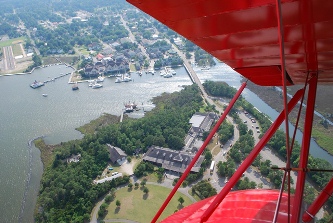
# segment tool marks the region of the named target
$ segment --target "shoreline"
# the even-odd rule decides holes
[[[274,87],[268,87],[258,86],[253,83],[249,81],[246,88],[248,88],[251,92],[255,93],[255,94],[277,112],[281,111],[283,108],[283,103],[275,103],[281,101],[282,101],[282,96],[281,96],[279,91],[276,90],[272,88]],[[320,123],[321,119],[318,115],[314,115],[313,125],[312,129],[316,129],[318,131],[322,134],[331,134],[332,139],[333,137],[332,133],[330,133],[330,128],[331,130],[333,129],[332,125],[328,128],[327,133],[323,132],[321,127],[322,127]],[[333,151],[330,151],[327,149],[325,147],[317,138],[313,136],[313,130],[312,132],[312,137],[317,144],[322,150],[326,151],[329,155],[333,156]],[[290,114],[289,116],[289,120],[295,127],[295,122],[297,115],[298,109],[295,108]],[[298,130],[299,130],[303,133],[304,120],[305,114],[305,110],[303,107],[302,111],[301,118],[299,121]]]

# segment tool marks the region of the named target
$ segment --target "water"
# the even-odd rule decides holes
[[[88,83],[79,83],[79,91],[73,91],[68,83],[69,76],[63,77],[47,84],[41,88],[33,89],[28,86],[35,80],[44,81],[60,75],[60,73],[67,73],[73,70],[65,66],[52,66],[47,68],[37,69],[33,74],[4,77],[0,77],[0,87],[1,91],[0,98],[1,103],[0,116],[0,162],[1,166],[0,177],[0,214],[1,222],[18,222],[19,218],[24,222],[33,222],[33,213],[42,173],[42,167],[39,150],[33,146],[29,148],[28,143],[33,138],[44,135],[44,140],[49,144],[54,144],[83,137],[75,128],[87,123],[105,113],[120,115],[125,103],[134,101],[142,108],[149,111],[153,106],[150,99],[164,92],[180,91],[182,85],[188,85],[192,84],[184,68],[182,67],[175,69],[178,74],[171,78],[164,78],[159,75],[144,74],[140,77],[136,74],[132,74],[133,82],[123,83],[114,83],[115,78],[106,78],[103,84],[104,88],[96,89],[88,88]],[[234,87],[239,88],[241,77],[228,67],[222,64],[205,71],[195,68],[201,81],[208,79],[216,81],[224,81]],[[273,119],[277,116],[277,112],[271,108],[254,94],[246,89],[242,95],[262,112],[263,111]],[[315,143],[311,148],[311,154],[325,159],[333,163],[333,156],[321,155],[323,151]],[[142,117],[142,112],[131,113],[131,117]],[[28,179],[30,180],[28,187],[25,186]],[[44,98],[42,94],[49,94]]]
[[[195,70],[199,78],[202,83],[206,80],[219,81],[223,81],[236,88],[237,90],[241,86],[241,82],[242,76],[237,73],[224,63],[217,63],[217,65],[213,67],[209,70],[202,70],[198,67],[194,67],[194,71]],[[248,89],[244,89],[242,96],[254,106],[267,115],[271,120],[275,120],[279,114],[276,110],[273,109],[263,101],[255,94]],[[310,154],[315,157],[324,159],[333,164],[333,156],[329,154],[318,146],[318,144],[311,138]],[[301,145],[302,139],[302,132],[298,129],[296,135],[296,139]],[[290,135],[292,135],[294,130],[294,126],[289,123],[289,127]],[[283,123],[280,128],[284,130],[285,124]]]
[[[125,103],[131,101],[148,110],[153,107],[151,99],[165,92],[179,91],[182,85],[188,85],[192,84],[184,68],[182,67],[175,69],[178,74],[171,78],[163,78],[158,73],[154,75],[144,73],[141,77],[137,74],[132,74],[133,82],[123,83],[114,83],[115,78],[106,78],[101,89],[92,89],[88,87],[88,83],[79,83],[79,91],[73,91],[68,83],[70,76],[65,76],[54,81],[47,83],[41,88],[33,89],[28,86],[35,80],[40,81],[49,80],[63,73],[71,73],[72,69],[65,66],[53,66],[36,70],[31,74],[0,77],[0,87],[1,91],[0,98],[1,103],[0,116],[0,161],[1,165],[0,178],[0,214],[1,222],[18,222],[20,218],[24,222],[33,222],[33,212],[39,188],[39,183],[42,173],[42,167],[39,150],[33,146],[29,148],[28,143],[33,138],[44,135],[46,143],[53,144],[83,137],[75,128],[87,123],[105,113],[120,115]],[[144,112],[134,112],[131,117],[141,117]],[[28,187],[25,186],[28,179],[30,180]],[[48,94],[47,98],[41,95]]]

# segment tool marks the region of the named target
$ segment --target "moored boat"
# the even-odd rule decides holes
[[[104,76],[100,76],[97,78],[97,82],[103,82],[105,78]]]
[[[79,88],[77,83],[76,83],[72,86],[72,90],[78,90]]]
[[[30,87],[34,89],[45,85],[44,84],[43,82],[39,82],[35,80],[30,86]]]
[[[92,86],[93,89],[95,89],[103,87],[103,85],[98,83],[94,83]]]
[[[122,83],[121,78],[117,77],[115,81],[115,83],[121,83],[121,81]]]

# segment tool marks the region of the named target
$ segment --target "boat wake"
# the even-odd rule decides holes
[[[34,138],[30,140],[29,139],[28,146],[28,154],[29,158],[28,167],[28,171],[26,180],[25,185],[23,197],[21,204],[20,215],[19,213],[18,221],[19,223],[22,222],[24,210],[28,192],[29,190],[30,183],[32,172],[32,166],[33,158],[32,149],[32,145],[33,141],[39,139],[39,138],[43,138],[45,136],[41,136]]]

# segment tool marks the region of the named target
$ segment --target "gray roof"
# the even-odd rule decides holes
[[[193,127],[200,127],[201,123],[202,123],[206,116],[198,115],[197,116],[196,114],[192,116],[189,122],[190,123],[191,123]]]
[[[204,131],[209,131],[212,124],[217,117],[214,113],[195,113],[191,118],[189,122],[190,123],[192,124],[192,130],[196,132],[201,131],[199,130],[202,129]],[[201,128],[199,129],[197,128]]]
[[[161,165],[163,168],[174,171],[183,173],[186,169],[192,160],[194,156],[194,155],[189,153],[178,151],[173,150],[156,146],[151,146],[142,159],[150,162]],[[201,163],[202,163],[204,159],[203,155],[202,157],[201,155],[195,164],[192,168],[191,171],[195,172],[199,172]]]
[[[110,158],[113,163],[117,162],[117,160],[127,156],[125,152],[119,148],[117,147],[115,147],[109,144],[107,144],[108,148],[109,148]]]

